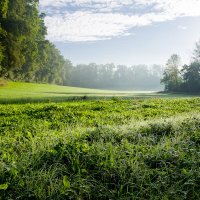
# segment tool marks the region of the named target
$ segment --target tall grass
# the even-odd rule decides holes
[[[0,198],[5,199],[124,199],[171,199],[200,199],[200,116],[199,111],[200,99],[171,100],[163,100],[159,99],[147,100],[123,101],[119,100],[94,102],[94,101],[52,104],[0,105]]]

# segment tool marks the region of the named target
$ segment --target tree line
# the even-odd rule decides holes
[[[76,66],[72,68],[71,72],[70,81],[70,85],[74,86],[91,88],[110,89],[133,90],[131,89],[138,90],[160,90],[163,88],[160,84],[160,80],[162,76],[163,72],[163,67],[160,65],[154,65],[150,66],[144,65],[136,65],[129,67],[122,65],[107,64],[103,65],[101,64],[99,65],[95,63],[91,63],[87,65],[81,64]]]
[[[168,60],[166,64],[166,67],[163,74],[163,78],[161,80],[161,84],[162,82],[165,86],[165,91],[172,92],[192,92],[199,93],[200,91],[200,40],[196,45],[196,47],[193,54],[192,60],[189,65],[184,64],[186,65],[181,66],[180,57],[179,55],[175,54],[172,55]]]
[[[114,64],[98,65],[94,63],[86,65],[78,65],[73,67],[71,62],[63,57],[59,51],[50,41],[46,40],[47,30],[44,21],[45,14],[39,12],[39,0],[1,0],[0,3],[0,77],[11,80],[18,81],[23,81],[45,83],[51,83],[63,85],[69,85],[82,87],[97,88],[131,89],[155,89],[159,88],[159,82],[162,72],[161,67],[156,65],[150,69],[144,65],[133,66],[129,68],[127,66],[121,65],[115,66]]]
[[[1,0],[0,3],[0,77],[12,80],[19,80],[37,82],[42,82],[60,84],[64,84],[67,74],[68,68],[72,67],[71,66],[71,62],[69,60],[65,60],[59,51],[50,41],[46,40],[47,30],[45,26],[44,21],[45,14],[39,12],[39,0]]]
[[[100,65],[93,63],[87,65],[81,64],[74,67],[70,61],[70,60],[64,58],[54,44],[46,39],[47,29],[44,23],[45,14],[39,12],[39,0],[0,0],[0,77],[15,81],[21,81],[58,84],[92,88],[108,89],[129,89],[152,90],[161,90],[160,79],[162,84],[164,84],[166,91],[181,92],[200,92],[200,42],[197,43],[192,62],[188,65],[180,66],[180,57],[174,53],[167,62],[164,72],[162,66],[156,65],[149,67],[145,65],[137,65],[129,67],[122,65],[118,65],[110,64]]]

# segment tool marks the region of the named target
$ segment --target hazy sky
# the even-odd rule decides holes
[[[183,64],[189,61],[196,43],[200,38],[200,0],[40,0],[40,9],[46,13],[45,23],[48,29],[48,34],[47,38],[55,44],[65,57],[71,60],[73,64],[94,62],[99,63],[110,63],[131,65],[138,64],[164,64],[171,54],[178,53],[182,58]]]

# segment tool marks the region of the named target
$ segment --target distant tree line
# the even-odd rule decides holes
[[[129,67],[122,65],[107,64],[103,65],[99,65],[94,63],[91,63],[87,65],[81,64],[76,66],[72,68],[71,72],[70,85],[74,86],[91,88],[110,89],[118,89],[127,90],[131,89],[140,90],[160,90],[163,88],[160,84],[160,80],[162,76],[163,72],[163,67],[159,65],[154,65],[150,67],[143,65],[136,65]]]
[[[188,65],[181,66],[180,62],[180,58],[177,54],[173,54],[168,60],[166,64],[166,67],[163,74],[163,78],[161,80],[161,84],[162,82],[165,86],[165,90],[169,92],[190,92],[199,93],[200,91],[200,40],[196,45],[196,47],[194,51],[194,55],[190,64]]]

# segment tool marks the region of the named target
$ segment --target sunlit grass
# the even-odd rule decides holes
[[[62,86],[46,84],[24,83],[22,82],[7,82],[7,84],[0,86],[0,103],[15,103],[38,102],[61,102],[71,100],[75,100],[98,99],[107,99],[117,97],[124,99],[141,98],[156,98],[154,97],[163,98],[186,97],[194,96],[195,95],[181,94],[175,94],[159,93],[151,91],[124,91],[102,90],[92,89],[73,87]]]
[[[200,178],[200,133],[200,98],[176,99],[156,99],[121,100],[117,99],[109,100],[69,102],[65,103],[48,103],[15,105],[15,104],[0,105],[0,199],[64,199],[149,199],[175,199],[188,199],[195,200],[200,198]]]

